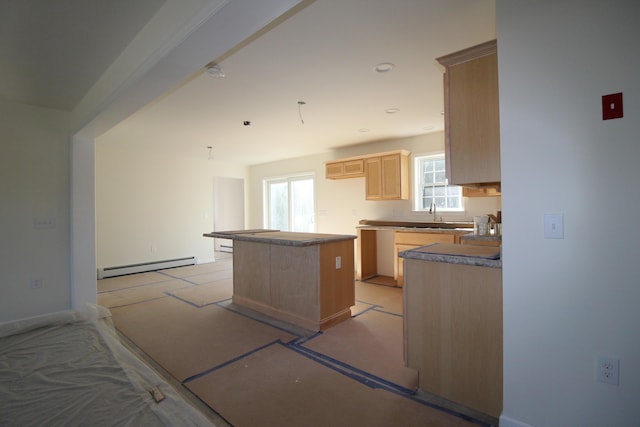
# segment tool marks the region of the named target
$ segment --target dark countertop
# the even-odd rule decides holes
[[[440,233],[457,234],[463,236],[473,232],[473,228],[455,228],[449,227],[445,228],[431,227],[417,227],[397,226],[375,225],[361,225],[356,228],[362,230],[396,231],[416,233]]]
[[[366,226],[383,227],[388,228],[392,227],[418,229],[426,228],[429,229],[473,229],[473,222],[452,222],[438,221],[428,222],[404,221],[382,220],[363,220],[358,221],[360,225]]]
[[[405,259],[413,259],[427,261],[479,266],[483,267],[498,268],[502,268],[502,260],[500,259],[501,251],[500,247],[450,244],[448,243],[436,243],[405,251],[399,253],[399,256]]]
[[[502,240],[502,236],[488,235],[476,235],[472,233],[461,236],[460,238],[464,240],[471,240],[492,241],[496,241],[501,242]]]
[[[214,237],[242,241],[265,243],[289,246],[308,246],[347,240],[354,240],[357,236],[349,235],[293,232],[270,230],[265,230],[259,229],[257,230],[248,230],[220,231],[202,234],[205,237]]]

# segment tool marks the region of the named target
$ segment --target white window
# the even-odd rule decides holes
[[[266,228],[284,231],[309,232],[315,232],[314,209],[314,175],[302,175],[264,180],[264,215]]]
[[[430,211],[435,203],[436,212],[451,211],[463,211],[462,198],[462,187],[447,184],[445,169],[445,161],[444,154],[416,156],[414,166],[415,175],[414,182],[414,211]]]

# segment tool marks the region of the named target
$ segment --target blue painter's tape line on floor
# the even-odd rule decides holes
[[[378,307],[382,307],[381,306],[375,305],[371,305],[371,307],[369,307],[364,310],[363,311],[352,316],[352,318],[355,318],[370,311],[374,310]]]
[[[169,292],[165,292],[166,295],[170,297],[174,298],[191,306],[196,308],[200,308],[203,306],[198,305],[180,297]]]
[[[125,307],[132,306],[139,304],[148,302],[163,299],[168,297],[165,296],[161,296],[163,297],[158,297],[145,300],[141,301],[137,301],[132,303],[124,304],[121,305],[108,307],[108,309],[113,309]]]
[[[310,331],[302,332],[304,329],[277,320],[257,312],[247,309],[248,312],[252,312],[256,315],[251,315],[241,309],[235,308],[232,303],[232,299],[228,299],[217,303],[218,306],[227,310],[255,321],[295,336],[298,338],[312,335]]]
[[[316,362],[348,377],[359,382],[368,387],[376,389],[381,389],[412,400],[418,403],[447,413],[483,427],[491,427],[490,425],[466,415],[437,405],[419,398],[414,391],[391,382],[323,354],[294,343],[291,343],[286,346],[296,352]]]
[[[180,277],[172,275],[162,270],[154,270],[153,272],[170,278],[175,279],[181,280],[194,285],[198,285],[198,283],[192,282],[183,277]]]
[[[299,346],[319,336],[323,335],[323,331],[318,331],[320,332],[317,332],[313,335],[306,337],[297,338],[289,342],[292,344]]]
[[[183,385],[207,375],[217,370],[222,368],[251,355],[271,346],[275,344],[282,344],[282,341],[278,339],[238,356],[227,361],[202,372],[193,375],[183,380],[182,383]]]
[[[346,363],[311,349],[297,345],[292,346],[311,356],[315,359],[319,359],[325,361],[331,365],[338,366],[354,373],[357,377],[366,379],[365,383],[373,388],[378,388],[373,385],[378,384],[382,387],[392,388],[406,394],[414,394],[413,390],[407,388],[384,379]]]
[[[202,305],[201,307],[205,307],[213,305],[218,305],[224,303],[228,301],[231,301],[232,298],[226,298],[221,300],[220,300]]]
[[[400,314],[383,310],[382,310],[377,307],[381,307],[382,308],[384,306],[378,306],[372,309],[372,311],[374,311],[389,315],[400,317],[402,318],[403,316],[404,315]]]

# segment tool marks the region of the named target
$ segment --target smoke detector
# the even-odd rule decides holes
[[[206,72],[210,75],[216,78],[221,78],[225,77],[224,71],[222,69],[219,65],[214,63],[211,63],[206,66]]]

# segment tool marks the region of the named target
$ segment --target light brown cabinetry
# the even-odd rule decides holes
[[[460,243],[460,237],[469,232],[461,230],[418,231],[406,230],[394,230],[392,227],[393,233],[393,253],[389,253],[388,256],[393,256],[393,262],[394,270],[393,281],[390,276],[386,279],[391,283],[399,286],[403,286],[403,260],[398,255],[400,252],[433,243]],[[357,242],[356,279],[361,281],[369,279],[373,277],[379,276],[377,260],[378,256],[377,241],[377,232],[385,229],[382,228],[357,228]]]
[[[495,268],[411,259],[406,259],[405,270],[404,302],[405,336],[405,354],[407,366],[419,370],[419,389],[496,418],[500,416],[502,407],[502,291],[501,268]]]
[[[354,158],[340,159],[325,163],[325,178],[330,179],[339,179],[365,177],[366,200],[407,200],[409,196],[409,152],[404,150],[380,153]]]
[[[352,160],[337,161],[326,163],[326,179],[343,179],[360,177],[364,177],[364,159],[356,159]]]
[[[460,242],[461,244],[481,246],[485,246],[498,247],[502,244],[501,240],[495,239],[461,239]]]
[[[408,154],[399,152],[373,157],[365,158],[366,200],[395,200],[408,199]]]
[[[474,185],[500,182],[500,151],[499,128],[498,88],[497,45],[495,40],[436,59],[445,67],[444,82],[445,104],[445,152],[447,176],[450,184],[463,185]]]
[[[266,239],[265,243],[252,241],[235,240],[233,256],[234,263],[233,280],[234,291],[232,299],[233,303],[286,322],[294,324],[313,331],[324,330],[351,317],[350,307],[355,304],[354,271],[354,245],[352,239],[301,246],[271,243]],[[338,266],[336,258],[340,258],[340,266]],[[263,237],[270,233],[262,233]]]
[[[501,196],[500,187],[498,186],[479,186],[477,187],[463,187],[463,197],[482,197]]]
[[[400,252],[427,245],[434,243],[459,243],[459,234],[454,232],[449,233],[443,232],[432,233],[424,232],[396,231],[394,234],[394,278],[397,282],[397,286],[403,286],[404,280],[403,263],[403,259],[397,256]]]

